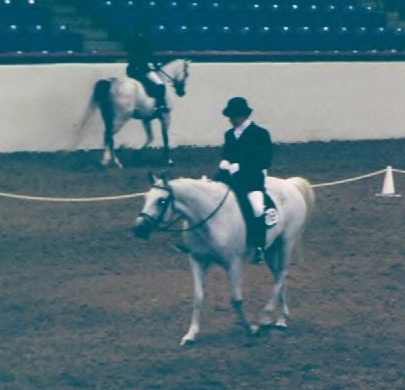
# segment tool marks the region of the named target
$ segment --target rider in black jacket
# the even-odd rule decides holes
[[[152,44],[146,34],[145,28],[142,26],[137,26],[134,30],[133,34],[127,45],[128,59],[128,65],[126,71],[128,76],[141,82],[144,86],[147,92],[151,94],[156,100],[156,105],[157,109],[160,113],[164,113],[168,111],[167,103],[165,98],[166,92],[166,88],[164,83],[157,71],[158,67]]]
[[[256,249],[254,261],[258,263],[263,261],[263,250],[265,243],[266,226],[264,221],[265,203],[264,193],[265,189],[265,170],[271,166],[272,158],[272,143],[269,131],[257,125],[249,119],[253,110],[248,105],[247,101],[242,97],[234,97],[228,101],[227,107],[223,111],[223,115],[228,117],[233,127],[226,131],[221,161],[219,165],[220,170],[216,178],[231,185],[242,203],[247,196],[253,213],[253,220],[251,224],[251,240]]]

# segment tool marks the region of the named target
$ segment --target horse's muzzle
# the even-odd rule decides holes
[[[148,220],[141,216],[140,216],[138,217],[137,217],[132,227],[132,231],[135,236],[139,238],[147,240],[147,238],[148,240],[153,229],[153,225],[151,221]]]

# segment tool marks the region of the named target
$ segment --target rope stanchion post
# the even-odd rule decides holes
[[[396,193],[395,190],[394,180],[393,175],[393,170],[391,166],[387,166],[385,173],[384,179],[381,192],[376,194],[376,196],[381,197],[401,197],[401,195]]]

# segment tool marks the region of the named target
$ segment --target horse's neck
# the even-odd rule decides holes
[[[162,69],[167,72],[172,72],[174,67],[176,67],[176,65],[178,61],[179,60],[173,60],[169,62],[167,62],[167,63],[163,65]]]
[[[201,180],[185,179],[177,179],[172,182],[172,186],[175,193],[176,203],[176,208],[186,216],[191,219],[200,219],[204,217],[219,205],[226,195],[226,188],[220,183],[205,182]]]
[[[162,70],[171,77],[175,78],[177,75],[180,64],[179,61],[181,61],[177,59],[172,61],[171,61],[166,64],[162,67]]]

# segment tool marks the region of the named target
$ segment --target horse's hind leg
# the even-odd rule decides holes
[[[103,121],[104,125],[104,147],[103,156],[101,161],[102,165],[107,167],[110,164],[111,160],[116,159],[114,151],[114,141],[113,137],[116,130],[115,117],[115,112],[109,93],[110,84],[99,84],[105,86],[101,90],[99,86],[98,98],[97,99]]]
[[[204,298],[204,288],[206,275],[207,271],[207,267],[196,260],[190,256],[190,264],[193,278],[194,286],[194,291],[193,308],[191,322],[190,326],[187,333],[183,336],[181,340],[180,345],[185,345],[190,344],[194,342],[200,330],[200,323],[201,311]]]
[[[117,156],[115,151],[114,140],[114,134],[118,132],[122,128],[126,121],[125,119],[115,118],[112,122],[110,126],[106,125],[106,129],[104,139],[104,149],[102,163],[104,166],[108,166],[111,161],[119,168],[124,168]]]
[[[261,313],[260,326],[270,326],[273,322],[272,316],[278,305],[279,305],[280,313],[275,324],[276,327],[283,328],[287,328],[287,320],[289,312],[286,300],[286,281],[288,273],[287,267],[288,261],[287,261],[291,252],[290,246],[285,244],[285,240],[279,236],[266,253],[267,262],[274,278],[274,284],[271,296]]]
[[[112,129],[108,129],[106,128],[104,135],[104,148],[102,160],[101,162],[103,166],[107,167],[109,165],[113,158],[114,154],[114,141],[113,136]]]
[[[239,259],[232,262],[231,263],[228,271],[228,275],[231,289],[231,302],[234,309],[241,323],[249,336],[258,334],[258,327],[252,324],[249,318],[246,313],[243,305],[242,288],[242,264]]]
[[[280,315],[277,320],[275,326],[280,329],[287,328],[287,319],[289,315],[289,312],[286,299],[286,290],[287,292],[286,282],[287,272],[285,272],[283,276],[284,280],[281,288],[279,297],[280,311]]]
[[[170,155],[169,134],[169,129],[171,120],[170,113],[162,113],[160,117],[163,146],[164,159],[168,165],[173,165],[174,163]]]

